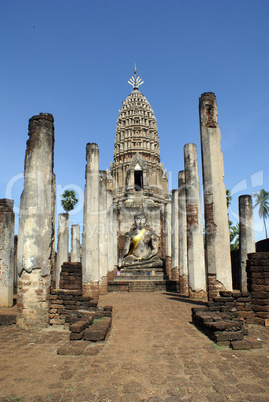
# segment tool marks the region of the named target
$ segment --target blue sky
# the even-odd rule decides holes
[[[269,27],[269,1],[263,0],[139,0],[135,1],[125,0],[45,0],[0,0],[1,73],[0,108],[1,156],[0,198],[14,198],[16,212],[23,185],[22,177],[28,129],[28,119],[41,112],[53,114],[55,121],[55,168],[58,196],[67,188],[75,188],[81,201],[70,217],[71,223],[82,223],[82,198],[85,181],[85,151],[87,142],[97,142],[100,150],[100,169],[108,169],[113,159],[114,139],[118,112],[122,102],[132,90],[127,81],[132,75],[136,61],[139,76],[146,82],[139,88],[150,103],[157,119],[159,133],[161,158],[168,173],[170,189],[177,187],[177,172],[183,169],[183,145],[192,142],[197,143],[200,172],[201,166],[198,103],[201,93],[211,91],[216,94],[224,160],[225,184],[234,194],[229,216],[236,224],[238,212],[238,195],[251,194],[263,188],[269,191],[268,135],[269,123],[269,53],[268,49]],[[256,241],[264,237],[263,225],[255,210],[254,218]],[[56,213],[63,212],[58,201]]]

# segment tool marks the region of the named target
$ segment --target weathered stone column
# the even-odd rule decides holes
[[[172,245],[171,249],[172,253],[171,277],[172,280],[178,280],[179,278],[179,235],[178,214],[178,191],[179,190],[176,189],[172,190],[172,203],[171,224],[171,241]]]
[[[67,213],[61,213],[59,214],[58,215],[58,223],[57,250],[56,273],[56,289],[60,288],[59,287],[60,281],[61,268],[64,262],[68,262],[69,252],[69,214]]]
[[[187,247],[187,228],[186,205],[186,197],[185,174],[185,170],[179,171],[178,176],[178,192],[179,226],[179,282],[180,294],[187,296],[189,295],[188,272]]]
[[[226,189],[223,181],[224,177],[223,155],[221,149],[221,136],[218,124],[216,99],[214,93],[209,92],[202,94],[199,100],[200,127],[203,173],[204,199],[205,227],[206,255],[206,268],[208,276],[209,299],[218,295],[220,289],[232,290],[232,283],[229,228],[226,198]]]
[[[116,208],[113,205],[113,223],[112,227],[113,237],[113,254],[114,258],[113,259],[114,267],[118,265],[118,225]]]
[[[71,262],[80,262],[80,226],[81,225],[75,224],[71,226]]]
[[[107,240],[108,256],[107,260],[108,262],[107,269],[107,273],[110,277],[110,272],[112,276],[111,279],[113,278],[113,274],[112,273],[114,270],[114,248],[113,250],[114,245],[114,241],[113,222],[113,194],[112,190],[108,190],[107,193]],[[109,281],[109,276],[108,279]]]
[[[86,147],[86,180],[84,202],[84,221],[83,244],[82,273],[82,279],[83,295],[88,296],[99,297],[99,150],[97,144],[93,143],[88,143]]]
[[[164,210],[165,216],[165,262],[166,274],[171,280],[171,273],[172,253],[171,232],[171,202],[168,202],[165,206],[165,212]]]
[[[186,184],[186,202],[187,224],[187,249],[188,267],[189,287],[190,297],[194,298],[205,299],[207,298],[206,287],[206,280],[204,258],[203,234],[201,210],[200,193],[197,158],[197,150],[195,144],[186,144],[184,148],[185,184]]]
[[[21,196],[18,241],[18,283],[17,287],[18,295],[17,301],[18,309],[17,323],[21,328],[42,327],[47,326],[49,315],[49,289],[51,281],[51,272],[54,267],[54,258],[55,252],[54,248],[55,202],[55,177],[53,172],[54,162],[54,127],[52,114],[42,114],[32,117],[29,122],[29,138],[27,142],[25,161],[25,174],[24,189]]]
[[[107,294],[108,290],[107,285],[108,259],[108,237],[107,228],[108,230],[107,223],[107,192],[106,171],[100,171],[99,174],[99,294]]]
[[[14,238],[15,216],[13,210],[14,205],[14,201],[9,199],[0,199],[0,307],[8,307],[13,306],[13,297],[14,275]]]
[[[253,219],[253,215],[252,200],[251,195],[243,195],[239,197],[239,256],[240,266],[239,277],[240,287],[241,291],[248,291],[247,282],[247,276],[246,267],[248,255],[250,253],[255,253],[254,223]]]

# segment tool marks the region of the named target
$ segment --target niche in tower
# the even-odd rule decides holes
[[[143,172],[140,166],[137,164],[134,170],[134,179],[135,191],[142,191],[143,187]]]

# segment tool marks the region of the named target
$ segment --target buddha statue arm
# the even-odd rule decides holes
[[[131,238],[130,233],[126,233],[124,242],[124,246],[121,255],[119,259],[119,267],[123,266],[122,265],[122,263],[125,257],[128,255],[131,243]]]
[[[153,234],[152,235],[151,242],[152,248],[151,253],[151,257],[155,256],[156,254],[157,256],[158,250],[158,239],[155,233]]]

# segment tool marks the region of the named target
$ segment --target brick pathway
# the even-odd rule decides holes
[[[114,306],[113,327],[110,337],[96,356],[57,356],[56,349],[68,339],[68,333],[60,331],[33,333],[12,328],[0,328],[1,349],[0,374],[0,395],[3,401],[124,401],[221,401],[269,401],[269,328],[254,326],[249,327],[253,337],[261,338],[264,344],[263,348],[249,351],[235,351],[222,347],[217,347],[191,324],[191,308],[194,304],[175,295],[162,293],[138,293],[118,294],[114,293],[101,297],[99,304],[103,306],[110,304]]]

